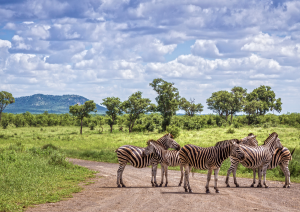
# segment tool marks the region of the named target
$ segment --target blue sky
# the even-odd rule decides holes
[[[187,99],[194,98],[196,103],[201,103],[205,106],[203,113],[212,113],[207,109],[206,100],[214,92],[221,90],[229,90],[235,86],[241,86],[250,92],[261,85],[269,85],[275,92],[277,98],[282,98],[282,113],[299,112],[300,94],[300,1],[242,0],[225,1],[221,0],[187,0],[183,1],[163,0],[21,0],[1,0],[0,8],[0,90],[10,91],[15,97],[30,95],[38,93],[55,95],[70,94],[78,94],[93,100],[99,104],[107,96],[115,96],[125,101],[133,92],[142,91],[144,96],[154,101],[156,94],[148,85],[155,78],[162,78],[169,82],[174,82],[182,97]]]

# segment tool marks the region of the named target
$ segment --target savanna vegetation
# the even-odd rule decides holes
[[[156,105],[151,103],[149,99],[142,97],[142,92],[136,92],[123,102],[117,97],[106,97],[101,104],[107,107],[106,115],[98,115],[89,112],[96,112],[96,105],[92,100],[80,105],[69,106],[69,113],[61,114],[51,114],[46,111],[42,114],[32,114],[28,112],[21,114],[1,113],[5,110],[1,106],[13,103],[12,97],[8,92],[0,96],[1,121],[0,130],[0,210],[17,210],[32,204],[55,201],[79,190],[78,182],[93,176],[93,172],[66,162],[65,158],[70,157],[107,162],[117,163],[115,149],[126,144],[144,147],[148,139],[157,139],[168,132],[173,134],[180,145],[193,144],[204,147],[214,146],[217,141],[236,138],[241,139],[251,133],[256,135],[260,145],[274,131],[278,133],[283,145],[291,150],[296,148],[289,166],[291,174],[291,181],[300,183],[300,153],[299,149],[300,131],[300,113],[289,113],[281,115],[275,115],[269,112],[281,112],[281,98],[276,99],[275,94],[269,86],[261,86],[248,94],[245,88],[235,87],[230,91],[222,91],[214,92],[211,97],[207,99],[208,108],[217,114],[199,115],[203,110],[203,104],[195,103],[195,99],[187,100],[179,95],[179,91],[173,84],[160,79],[154,79],[150,86],[157,92]],[[284,181],[284,176],[280,169],[276,168],[267,172],[267,179]],[[252,177],[252,170],[240,166],[237,172],[238,177]],[[221,167],[220,174],[225,176],[230,165],[230,161],[226,160]],[[179,116],[175,114],[178,109],[185,110],[185,115]],[[242,112],[246,115],[236,115]]]

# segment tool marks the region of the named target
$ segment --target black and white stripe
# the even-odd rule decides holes
[[[157,186],[156,179],[156,174],[158,162],[157,157],[154,157],[153,154],[149,155],[150,156],[143,157],[143,153],[145,149],[145,148],[128,145],[125,145],[120,147],[116,150],[119,163],[119,168],[117,172],[117,186],[120,187],[125,187],[124,183],[123,182],[122,175],[126,165],[129,163],[133,166],[137,168],[143,168],[152,165],[152,175],[151,180],[152,186]],[[179,150],[180,149],[180,145],[174,140],[172,135],[171,134],[167,134],[165,135],[156,141],[165,149],[172,148]]]
[[[215,147],[204,148],[189,144],[181,148],[179,152],[180,162],[184,167],[185,171],[184,180],[184,186],[185,192],[192,192],[189,182],[189,173],[191,166],[197,169],[208,170],[207,181],[205,188],[206,188],[206,193],[210,193],[209,190],[209,183],[211,176],[212,170],[214,170],[215,180],[215,187],[216,193],[220,193],[217,187],[218,175],[219,170],[224,160],[228,158],[229,156],[233,156],[238,158],[242,160],[244,157],[244,153],[240,149],[239,145],[237,144],[238,140],[234,139],[228,140],[220,142],[226,144]]]

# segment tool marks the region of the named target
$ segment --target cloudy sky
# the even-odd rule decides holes
[[[103,98],[114,96],[124,100],[135,91],[143,91],[143,96],[155,101],[156,94],[148,85],[155,78],[162,78],[169,82],[174,82],[182,97],[187,99],[195,98],[196,102],[204,104],[204,113],[212,113],[207,109],[206,100],[214,92],[221,90],[229,90],[235,86],[241,86],[250,92],[261,85],[270,85],[278,97],[282,97],[283,106],[282,113],[293,112],[300,112],[300,1],[258,0],[185,0],[179,1],[167,0],[0,0],[0,89],[10,92],[16,97],[31,95],[38,93],[55,95],[70,94],[78,94],[93,100],[99,104]]]

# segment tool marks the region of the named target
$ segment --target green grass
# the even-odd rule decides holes
[[[39,204],[49,202],[55,202],[59,201],[63,198],[72,197],[72,193],[78,192],[82,190],[78,183],[88,178],[94,177],[94,172],[82,167],[67,162],[64,155],[58,151],[50,149],[33,148],[28,149],[20,143],[4,148],[0,149],[0,211],[21,211],[31,205]]]
[[[0,148],[8,148],[12,144],[21,143],[26,149],[35,148],[39,148],[46,144],[51,144],[59,148],[59,151],[65,153],[67,157],[71,157],[99,161],[117,163],[116,153],[114,151],[119,147],[126,144],[144,147],[146,146],[146,141],[150,139],[157,139],[164,135],[164,133],[151,132],[139,133],[120,132],[116,130],[112,133],[109,132],[109,127],[105,125],[103,134],[96,130],[90,130],[87,128],[83,128],[83,135],[79,135],[79,127],[71,126],[66,127],[59,126],[55,127],[48,127],[38,128],[32,127],[0,129]],[[281,127],[257,128],[246,127],[235,129],[233,133],[228,133],[228,128],[211,128],[192,131],[182,130],[180,135],[176,140],[181,146],[188,144],[192,144],[204,147],[213,146],[217,141],[235,138],[239,139],[244,137],[251,133],[257,134],[257,139],[261,145],[268,135],[274,131],[278,133],[283,145],[291,150],[297,147],[296,151],[290,164],[291,177],[291,181],[300,183],[300,153],[299,149],[300,143],[300,130],[292,127],[280,126]],[[45,174],[40,176],[39,180],[43,181],[45,186],[50,186],[51,190],[47,198],[43,196],[42,201],[52,201],[51,192],[60,192],[60,186],[54,187],[49,185],[59,185],[59,183],[47,183]],[[268,180],[275,180],[284,181],[284,175],[278,168],[266,171]],[[243,177],[252,178],[252,170],[239,166],[237,173],[237,177]],[[227,171],[231,163],[228,158],[223,164],[220,171],[220,175],[226,175]],[[61,182],[61,178],[69,179],[60,174],[56,177],[52,176],[51,179],[58,179],[57,182]],[[40,190],[30,190],[32,195],[38,195]],[[16,176],[19,176],[17,169],[10,172]],[[73,169],[66,169],[71,172],[82,169],[77,168]],[[30,153],[24,153],[23,157],[34,157],[27,155]],[[35,204],[40,202],[33,201],[27,204]],[[17,199],[24,198],[15,194]],[[207,171],[198,171],[196,172],[207,173]],[[169,168],[179,170],[179,167]],[[36,161],[36,158],[31,160]]]

